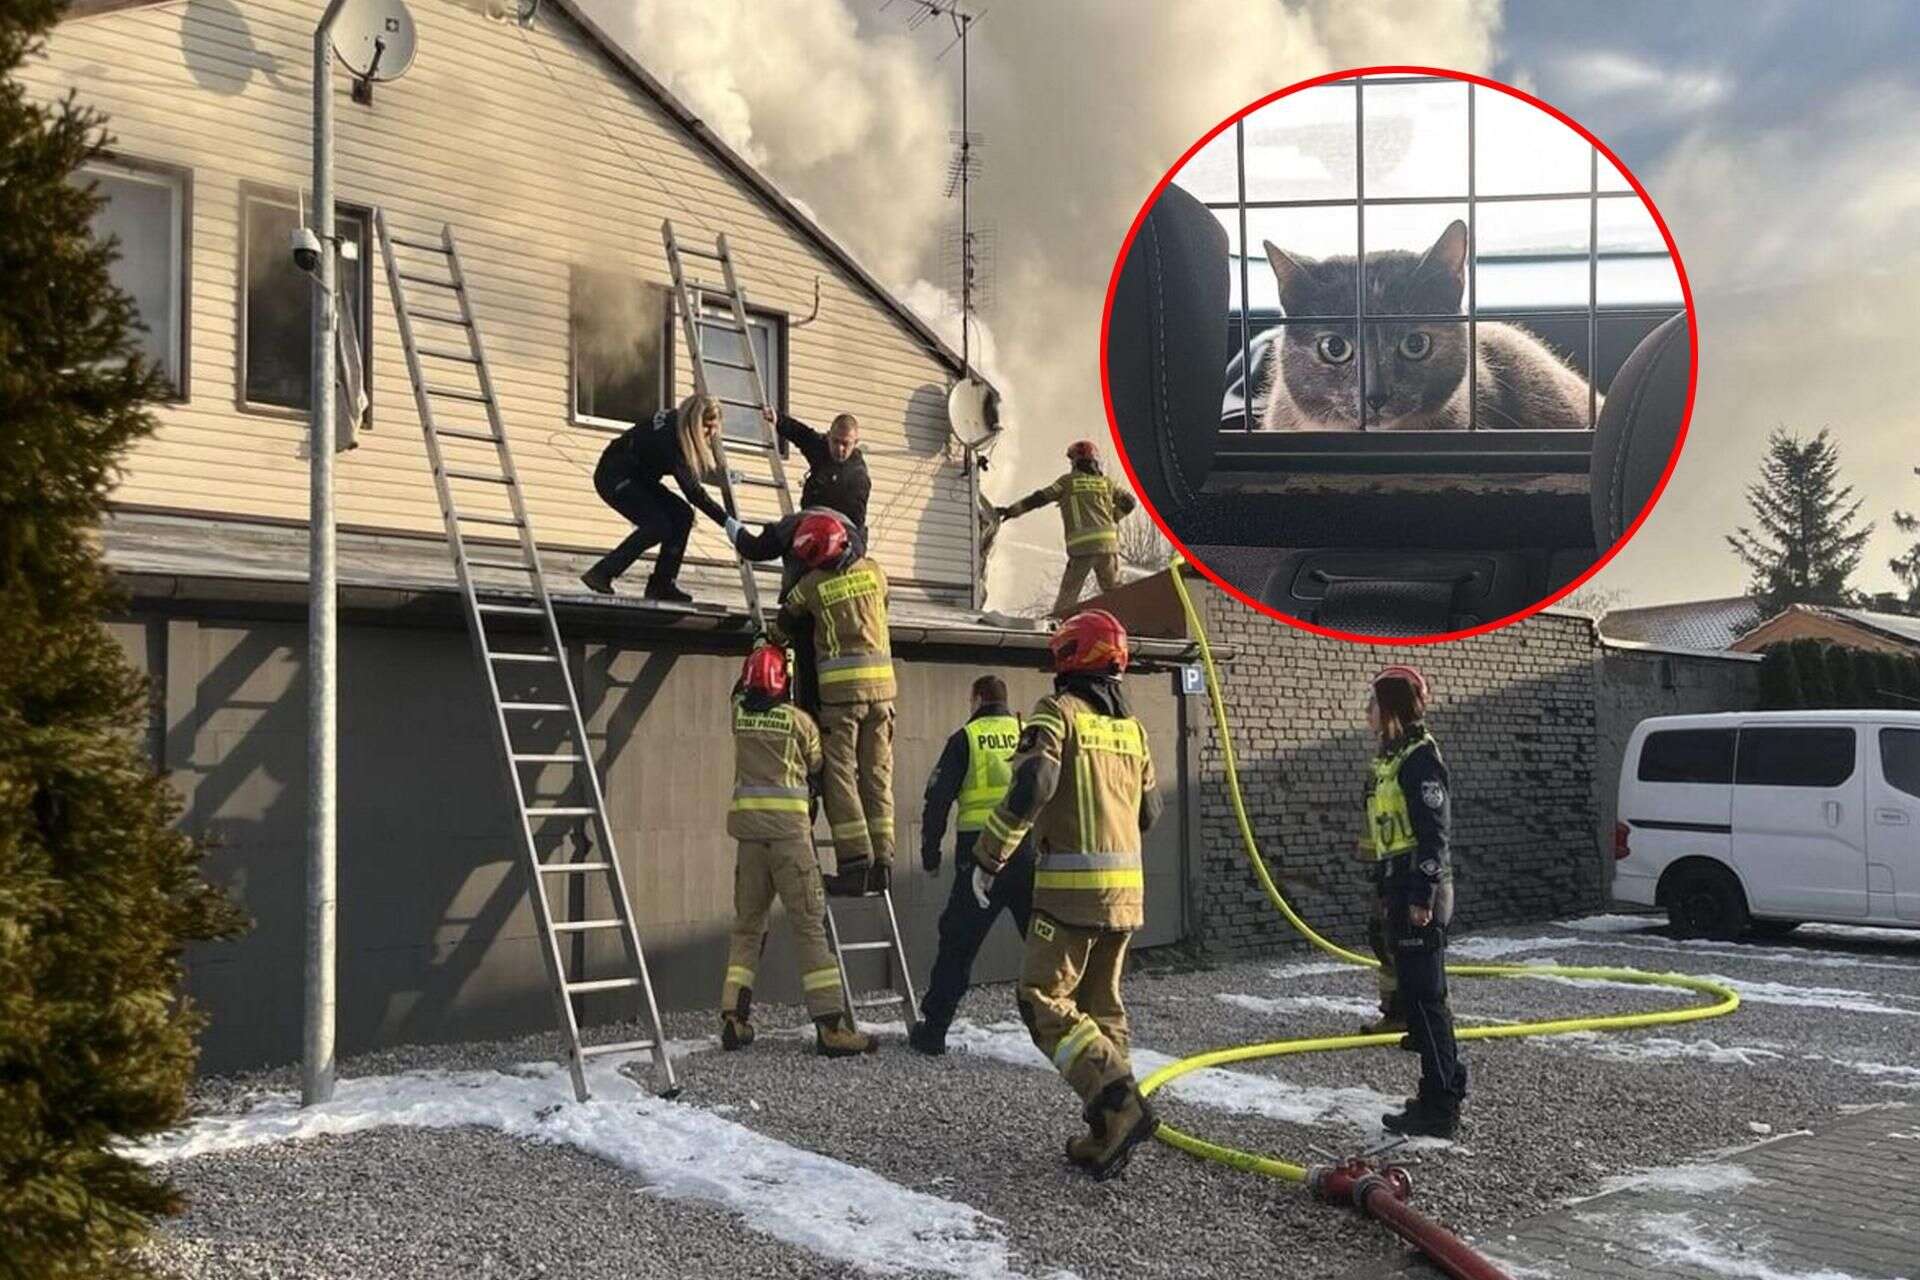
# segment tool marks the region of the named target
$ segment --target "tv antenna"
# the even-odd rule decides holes
[[[363,105],[372,103],[372,84],[400,79],[411,68],[416,52],[416,35],[413,17],[402,0],[347,0],[340,10],[331,31],[332,49],[353,76],[352,100]]]

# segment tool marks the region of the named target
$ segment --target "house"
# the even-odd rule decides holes
[[[628,530],[594,495],[589,477],[601,448],[624,425],[688,392],[688,371],[669,317],[662,220],[690,239],[725,232],[739,264],[773,398],[804,421],[857,414],[873,472],[872,545],[896,587],[900,912],[916,967],[928,962],[947,881],[918,868],[918,792],[981,670],[1002,671],[1025,701],[1046,690],[1044,631],[978,613],[975,500],[944,420],[959,357],[796,205],[720,141],[570,0],[551,0],[526,27],[494,18],[489,0],[411,0],[419,51],[409,75],[356,102],[345,74],[336,76],[336,180],[346,292],[371,390],[371,422],[337,462],[340,582],[340,1048],[347,1053],[399,1042],[517,1033],[552,1025],[541,947],[518,863],[516,815],[465,628],[370,218],[380,209],[395,235],[424,240],[452,225],[608,798],[610,816],[661,1001],[676,1008],[716,1002],[731,914],[732,846],[722,826],[732,776],[727,697],[750,639],[736,567],[716,530],[697,530],[683,584],[722,609],[691,613],[565,592],[580,569]],[[308,284],[288,255],[310,165],[311,40],[321,0],[81,0],[23,73],[28,93],[48,102],[70,93],[109,118],[113,150],[92,174],[109,200],[100,222],[123,242],[118,277],[135,298],[175,393],[127,464],[102,539],[130,603],[111,628],[157,687],[151,748],[182,794],[184,827],[211,841],[209,871],[256,919],[250,935],[189,954],[189,989],[211,1016],[202,1063],[218,1071],[298,1057],[304,891]],[[1191,780],[1175,763],[1179,696],[1170,669],[1186,641],[1143,641],[1136,705],[1168,763],[1160,772],[1170,812],[1149,847],[1150,944],[1180,938]],[[764,998],[795,998],[784,930],[776,930]],[[982,958],[985,976],[1010,977],[1018,954],[1009,933]],[[589,996],[586,1021],[632,1013],[606,996]],[[576,892],[555,915],[591,919],[595,905]],[[573,934],[572,963],[593,958]]]
[[[1836,606],[1793,605],[1741,634],[1728,647],[1741,652],[1758,652],[1773,644],[1802,639],[1815,639],[1855,649],[1920,657],[1920,617]]]

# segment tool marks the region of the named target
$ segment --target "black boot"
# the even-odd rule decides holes
[[[907,1036],[910,1047],[923,1055],[940,1056],[946,1052],[945,1039],[949,1024],[935,1022],[922,1018],[912,1027]]]
[[[645,598],[658,601],[676,603],[691,603],[693,599],[691,595],[681,590],[672,579],[663,579],[657,574],[649,578],[644,591]]]
[[[833,896],[856,897],[864,896],[867,891],[871,863],[870,859],[862,858],[857,861],[842,859],[833,876],[823,876],[823,883],[827,893]]]
[[[1452,1139],[1458,1131],[1459,1111],[1457,1101],[1436,1101],[1422,1096],[1410,1100],[1403,1111],[1382,1116],[1382,1126],[1390,1133],[1403,1136],[1418,1136]]]
[[[581,575],[580,580],[589,590],[597,594],[615,594],[613,583],[613,575],[597,565],[590,568]]]
[[[891,863],[877,862],[872,863],[866,878],[866,892],[872,894],[884,893],[890,889],[891,877]]]

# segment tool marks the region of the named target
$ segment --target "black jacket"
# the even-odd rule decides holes
[[[969,735],[964,727],[951,734],[925,787],[921,846],[924,865],[937,866],[940,859],[940,848],[946,832],[949,811],[956,803],[966,778],[970,757]],[[1005,703],[989,703],[969,717],[968,723],[986,716],[1009,716],[1014,714]],[[957,838],[964,844],[977,834],[965,831]],[[963,864],[969,860],[961,855],[957,860]],[[962,848],[956,852],[963,856],[968,849]]]
[[[871,484],[864,453],[856,448],[844,462],[834,461],[826,435],[789,416],[781,415],[777,423],[777,434],[800,450],[810,468],[802,487],[801,502],[802,507],[827,507],[845,514],[855,526],[865,530]]]
[[[794,532],[803,516],[821,511],[839,516],[847,526],[851,561],[867,554],[865,533],[834,508],[815,508],[810,504],[790,515],[763,526],[758,533],[741,532],[735,545],[743,559],[756,562],[767,562],[789,555]]]
[[[1451,803],[1450,775],[1426,726],[1417,724],[1411,732],[1426,741],[1410,753],[1399,770],[1399,782],[1406,799],[1409,817],[1418,844],[1414,850],[1382,860],[1379,865],[1379,883],[1383,894],[1391,903],[1432,907],[1438,886],[1453,879],[1450,855]],[[1389,752],[1400,750],[1407,738],[1387,748]]]
[[[674,410],[661,410],[648,421],[637,424],[612,441],[603,452],[599,465],[601,470],[616,470],[621,476],[656,482],[670,474],[688,501],[716,523],[724,523],[727,518],[726,510],[708,494],[685,460],[679,446]]]

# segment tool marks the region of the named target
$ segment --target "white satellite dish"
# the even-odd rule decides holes
[[[949,392],[948,407],[950,431],[965,448],[980,450],[1002,429],[999,414],[1000,398],[998,392],[984,382],[974,378],[969,378],[954,385]]]
[[[413,18],[402,0],[347,0],[336,20],[332,32],[332,45],[335,53],[359,83],[387,82],[399,79],[411,68],[416,52],[416,36]]]

